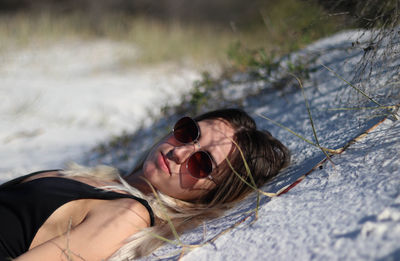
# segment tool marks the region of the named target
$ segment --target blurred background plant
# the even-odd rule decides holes
[[[233,66],[240,69],[254,65],[255,56],[263,55],[267,57],[281,55],[303,47],[311,42],[340,30],[351,28],[395,28],[399,21],[399,0],[255,0],[251,1],[233,0],[193,0],[189,1],[179,0],[159,0],[155,1],[139,0],[0,0],[0,22],[1,52],[11,47],[22,46],[33,42],[41,44],[57,39],[63,39],[71,37],[92,38],[108,38],[134,44],[141,49],[140,62],[148,63],[170,61],[187,61],[201,63],[215,63],[225,66]]]
[[[224,67],[231,66],[242,68],[251,65],[255,50],[261,50],[269,56],[281,54],[296,50],[317,39],[347,27],[346,17],[339,15],[330,15],[323,5],[314,0],[292,0],[266,1],[256,0],[249,2],[238,0],[194,0],[190,1],[176,0],[161,0],[155,1],[133,0],[0,0],[0,51],[6,51],[10,48],[21,47],[31,44],[42,45],[71,38],[80,38],[84,39],[105,38],[128,43],[137,46],[140,50],[140,60],[131,61],[127,58],[124,62],[128,65],[132,63],[146,64],[169,61],[202,64],[217,64]]]

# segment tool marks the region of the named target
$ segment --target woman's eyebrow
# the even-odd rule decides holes
[[[216,161],[214,156],[212,152],[208,149],[205,149],[201,148],[208,153],[212,161],[217,168],[218,166],[218,165],[217,161]],[[202,129],[200,125],[198,125],[198,127],[200,131],[200,136],[198,140],[199,144],[200,142],[203,137],[202,133],[203,135],[203,133]]]
[[[210,157],[215,166],[218,166],[217,161],[216,161],[214,156],[210,149],[206,149],[201,146],[200,149],[201,150],[205,151]],[[198,141],[200,144],[201,136],[200,139]],[[207,145],[206,147],[208,147]]]
[[[211,159],[214,163],[217,168],[218,166],[218,165],[215,159],[215,158],[211,152],[212,151],[208,151],[207,149],[207,152],[210,156]]]

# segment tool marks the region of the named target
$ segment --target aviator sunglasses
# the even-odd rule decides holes
[[[207,178],[211,180],[215,183],[214,179],[211,175],[213,168],[213,162],[215,162],[210,154],[206,151],[202,150],[198,150],[190,155],[186,162],[186,167],[191,176],[198,179]],[[184,117],[178,120],[174,126],[173,131],[174,138],[179,142],[183,144],[188,144],[193,143],[199,146],[198,141],[201,135],[199,126],[197,122],[193,119],[189,117]]]

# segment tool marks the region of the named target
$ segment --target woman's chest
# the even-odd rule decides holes
[[[54,211],[47,219],[39,229],[34,237],[29,249],[31,249],[55,237],[66,234],[75,227],[82,223],[85,219],[90,211],[101,204],[105,200],[93,199],[82,199],[71,201],[61,206]]]
[[[94,187],[106,185],[103,183],[83,178],[60,178],[59,172],[47,172],[23,181],[23,183],[30,182],[25,185],[30,196],[34,202],[34,207],[32,211],[35,212],[35,216],[41,217],[34,220],[37,228],[37,230],[30,245],[29,249],[34,247],[53,238],[67,233],[83,222],[92,209],[105,203],[105,200],[97,197],[99,192]],[[48,177],[56,177],[56,179],[50,178]]]

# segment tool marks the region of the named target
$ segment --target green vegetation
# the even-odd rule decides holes
[[[263,24],[259,29],[265,39],[260,40],[261,45],[256,48],[250,46],[243,42],[236,42],[230,45],[228,55],[233,65],[242,69],[255,67],[268,68],[268,70],[277,68],[275,63],[274,65],[275,58],[299,49],[318,39],[329,35],[345,28],[344,24],[344,20],[342,16],[331,16],[319,5],[314,1],[284,0],[286,1],[277,1],[260,11],[263,20]]]

